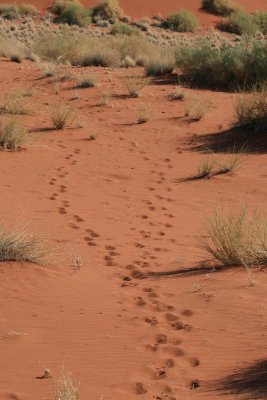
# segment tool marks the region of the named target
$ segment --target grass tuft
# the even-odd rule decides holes
[[[3,225],[0,225],[0,261],[7,261],[28,262],[41,265],[45,265],[48,261],[48,257],[50,250],[48,247],[47,242],[45,238],[39,234],[33,233],[29,233],[24,225],[19,222],[13,229],[9,231],[5,229]]]
[[[138,124],[142,124],[148,122],[151,117],[152,113],[151,107],[149,105],[145,104],[144,104],[139,108],[137,118],[137,122]]]
[[[197,17],[193,14],[190,11],[181,9],[175,13],[171,14],[162,24],[164,28],[165,27],[177,32],[195,32],[198,30],[199,26],[199,22]]]
[[[61,377],[54,383],[54,399],[57,400],[79,400],[79,390],[78,386],[73,379],[72,374],[63,370],[61,373]]]
[[[228,16],[233,12],[240,9],[240,5],[235,2],[231,0],[202,0],[202,9],[214,14],[222,16]]]
[[[15,90],[6,94],[2,96],[2,100],[0,110],[1,108],[2,113],[13,115],[27,115],[31,113],[32,112],[32,108],[29,101],[26,100],[22,90],[16,89]]]
[[[235,119],[234,126],[240,126],[246,128],[252,129],[255,133],[259,131],[265,130],[267,127],[267,83],[265,82],[258,87],[255,84],[250,93],[246,94],[246,93],[239,94],[236,101],[235,112]]]
[[[94,74],[90,73],[86,73],[77,77],[78,81],[76,88],[79,89],[88,88],[97,87],[97,82],[96,77]]]
[[[142,90],[149,84],[150,80],[150,79],[146,77],[136,76],[128,76],[123,79],[123,82],[125,86],[128,91],[130,97],[140,97],[141,95]]]
[[[65,128],[77,128],[81,126],[80,123],[79,116],[77,110],[70,106],[68,106],[64,104],[56,104],[52,106],[50,113],[51,118],[55,130],[62,130]]]
[[[20,121],[13,117],[2,122],[0,129],[0,149],[5,150],[16,151],[21,149],[31,142],[32,138],[29,132],[21,125]]]
[[[244,208],[237,213],[224,213],[222,209],[216,209],[213,214],[209,219],[206,227],[209,238],[202,238],[200,241],[200,247],[222,264],[226,266],[243,266],[248,267],[254,265],[267,264],[267,220],[257,212],[249,216],[247,210]]]

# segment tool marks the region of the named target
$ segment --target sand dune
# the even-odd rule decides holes
[[[120,3],[126,15],[138,18],[144,17],[146,16],[151,17],[159,13],[166,15],[180,8],[188,9],[197,14],[204,25],[212,24],[217,21],[216,17],[210,15],[201,11],[201,0],[164,0],[166,1],[158,0],[145,0],[147,1],[139,0],[120,0]],[[252,1],[248,0],[240,0],[239,2],[247,11],[252,12],[259,10],[267,10],[267,5],[265,0],[256,0]],[[53,2],[50,0],[33,0],[29,2],[34,4],[43,11]],[[92,0],[82,0],[82,2],[85,6],[90,7],[98,3],[98,1]],[[18,0],[17,3],[23,3],[23,0]],[[4,3],[13,2],[12,0],[8,0]]]

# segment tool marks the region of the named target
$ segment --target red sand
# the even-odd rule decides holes
[[[1,281],[0,288],[0,400],[47,400],[53,398],[53,382],[62,367],[71,372],[80,383],[81,399],[123,400],[127,399],[226,399],[240,400],[239,394],[221,396],[211,385],[212,380],[220,379],[239,368],[266,357],[266,272],[255,272],[252,277],[256,282],[253,287],[248,287],[247,272],[241,269],[184,278],[137,279],[139,273],[173,270],[191,266],[205,258],[196,246],[197,237],[204,232],[201,225],[215,204],[223,204],[226,208],[247,204],[252,208],[265,206],[267,193],[266,179],[267,173],[266,154],[245,155],[245,164],[236,174],[200,181],[178,184],[176,180],[194,174],[203,155],[193,150],[201,134],[217,132],[228,127],[233,117],[233,96],[229,93],[199,91],[199,95],[211,100],[215,107],[198,123],[189,123],[184,117],[184,102],[169,102],[166,95],[174,89],[172,85],[149,85],[140,99],[126,99],[119,95],[126,94],[120,79],[130,71],[97,69],[100,88],[79,90],[80,99],[75,102],[70,100],[75,93],[70,83],[63,83],[59,96],[55,92],[55,86],[50,77],[40,80],[42,74],[32,62],[17,64],[0,59],[3,94],[19,84],[38,86],[33,98],[36,109],[35,115],[21,118],[33,128],[50,128],[49,107],[60,100],[76,106],[82,116],[84,129],[68,129],[63,132],[43,131],[35,148],[19,153],[0,153],[0,179],[3,194],[0,199],[1,219],[10,226],[19,217],[41,231],[49,232],[53,247],[58,246],[61,254],[54,257],[61,265],[49,269],[12,263],[0,264]],[[153,111],[151,120],[145,125],[135,125],[137,108],[143,103],[149,103]],[[107,88],[113,96],[109,107],[96,107],[98,93]],[[84,264],[79,272],[70,267],[72,255],[81,257]],[[53,379],[38,379],[46,367],[52,371]],[[193,381],[199,381],[200,387],[194,390],[189,389]],[[95,141],[84,140],[94,132],[97,136]],[[131,74],[142,72],[137,68]]]
[[[146,17],[144,16],[152,17],[160,13],[166,15],[181,8],[188,9],[197,14],[204,26],[211,25],[218,21],[217,17],[201,11],[201,1],[199,0],[158,0],[120,0],[120,4],[126,14],[136,18]],[[238,3],[242,5],[247,11],[252,12],[259,10],[267,11],[267,5],[266,0],[239,0]],[[35,5],[41,10],[44,11],[53,2],[50,0],[32,0],[29,2]],[[83,0],[81,1],[85,6],[90,7],[99,3],[99,1],[91,0]],[[5,3],[13,3],[13,0],[5,0]],[[26,2],[23,0],[17,0],[16,3],[21,3]]]

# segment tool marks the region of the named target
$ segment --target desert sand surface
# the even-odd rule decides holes
[[[72,80],[57,81],[54,77],[44,76],[37,63],[26,60],[18,63],[0,57],[0,87],[3,95],[19,88],[34,88],[31,100],[33,113],[19,117],[37,140],[29,148],[16,152],[0,151],[0,221],[10,228],[20,220],[31,229],[45,234],[49,241],[52,265],[42,267],[33,264],[9,262],[0,262],[0,400],[54,400],[53,385],[63,369],[71,372],[79,386],[81,400],[217,400],[263,400],[267,398],[266,380],[267,320],[267,269],[255,268],[250,272],[240,267],[215,272],[207,261],[207,255],[199,247],[199,238],[205,236],[205,222],[216,206],[234,210],[246,205],[251,210],[266,211],[267,185],[266,137],[246,138],[241,168],[233,173],[215,176],[210,179],[186,180],[194,175],[205,156],[203,147],[216,149],[230,138],[225,133],[231,127],[234,117],[235,94],[229,91],[183,87],[188,96],[209,102],[212,106],[200,121],[194,121],[185,115],[186,101],[170,101],[169,95],[178,88],[176,74],[151,79],[139,98],[130,98],[123,82],[124,76],[144,76],[144,68],[78,68],[62,66],[61,74],[68,76],[90,71],[98,82],[97,87],[76,90]],[[205,27],[211,27],[219,18],[199,11],[200,0],[162,1],[120,0],[125,13],[137,18],[187,8],[197,13]],[[49,114],[52,108],[66,103],[79,113],[81,126],[54,131]],[[248,11],[267,10],[267,2],[262,0],[239,0]],[[145,124],[137,124],[137,114],[144,104],[150,108],[151,116]],[[100,105],[99,98],[103,91],[109,94],[109,103]],[[187,269],[204,267],[199,274],[183,274]],[[44,11],[50,2],[31,1]],[[42,379],[45,369],[50,369],[52,377]],[[88,7],[96,3],[90,0],[82,2]]]
[[[152,17],[160,13],[164,16],[168,15],[170,13],[182,8],[187,9],[195,13],[200,19],[204,26],[212,25],[218,22],[218,17],[210,15],[201,10],[201,0],[168,0],[164,1],[160,0],[133,0],[135,1],[127,0],[121,0],[120,4],[126,15],[137,18],[148,17]],[[246,11],[250,12],[254,12],[258,10],[267,10],[267,5],[265,0],[239,0],[239,4],[243,6]],[[37,6],[39,10],[44,11],[52,4],[52,0],[32,0],[31,3]],[[94,0],[82,0],[81,3],[87,7],[91,7],[97,4],[98,2]],[[25,3],[25,2],[21,0],[17,0],[16,4]],[[4,3],[15,3],[11,0],[8,0]]]
[[[256,389],[250,381],[232,392],[223,389],[223,379],[244,367],[251,367],[266,356],[266,271],[253,272],[255,286],[249,287],[247,273],[242,269],[184,277],[172,276],[169,272],[193,266],[206,258],[196,246],[196,240],[203,232],[203,222],[215,204],[233,207],[243,204],[262,209],[266,202],[267,188],[266,181],[267,171],[266,154],[261,151],[246,154],[244,166],[236,173],[207,180],[179,183],[178,180],[193,174],[203,156],[197,149],[203,134],[208,138],[228,127],[233,117],[233,94],[223,92],[199,91],[199,95],[212,100],[213,108],[200,122],[189,122],[184,116],[184,102],[169,102],[167,95],[175,86],[168,83],[148,85],[141,99],[127,99],[121,80],[129,71],[91,68],[97,75],[100,85],[107,87],[112,95],[109,106],[96,106],[101,87],[80,90],[80,99],[72,100],[74,93],[71,82],[63,82],[58,93],[52,78],[44,78],[34,63],[25,61],[20,65],[1,58],[0,63],[2,92],[6,92],[19,85],[37,86],[34,95],[35,115],[23,117],[40,138],[32,149],[14,153],[2,152],[0,159],[2,195],[0,200],[1,218],[10,226],[19,218],[50,236],[52,256],[54,246],[60,250],[59,266],[47,268],[24,264],[1,263],[0,345],[1,349],[0,378],[0,398],[4,400],[53,399],[53,381],[62,367],[71,372],[80,383],[80,399],[206,399],[240,399],[244,393],[257,399],[267,398],[264,386]],[[82,115],[83,128],[52,131],[47,109],[61,100],[76,107]],[[136,125],[136,111],[142,102],[149,102],[153,111],[151,120],[143,125]],[[83,265],[78,271],[70,267],[73,256],[81,258]],[[38,379],[48,367],[54,376],[49,379]],[[96,141],[86,140],[91,133],[96,134]],[[143,73],[137,67],[132,74]]]

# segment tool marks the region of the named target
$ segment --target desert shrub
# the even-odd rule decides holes
[[[237,126],[252,128],[254,132],[256,132],[267,128],[267,84],[264,82],[260,87],[254,86],[249,94],[238,94],[235,109],[235,120],[234,125]]]
[[[6,120],[2,122],[0,129],[0,149],[5,150],[16,151],[22,148],[30,142],[31,137],[28,131],[22,125],[19,120],[15,119],[16,118],[12,118]]]
[[[232,88],[237,84],[244,84],[245,81],[247,85],[257,82],[261,82],[267,79],[267,46],[266,42],[253,42],[248,46],[242,43],[232,46],[223,44],[219,48],[211,47],[209,42],[205,40],[200,40],[195,47],[180,47],[177,51],[176,55],[177,65],[185,75],[191,79],[196,83],[213,86],[219,86]]]
[[[162,48],[153,54],[151,54],[147,61],[145,65],[146,73],[149,76],[158,76],[163,75],[168,73],[172,73],[173,70],[175,66],[175,57],[173,52],[172,49],[166,48]]]
[[[142,90],[148,85],[150,80],[149,79],[145,77],[135,76],[129,76],[125,78],[124,77],[123,82],[124,84],[127,89],[128,92],[130,97],[140,97]]]
[[[97,82],[96,77],[94,74],[90,73],[85,73],[87,74],[82,74],[81,76],[77,77],[78,81],[76,88],[80,88],[81,89],[85,88],[89,88],[96,87],[97,86]]]
[[[50,11],[55,15],[55,22],[60,23],[66,23],[70,25],[77,25],[81,27],[85,27],[89,25],[91,21],[90,12],[77,1],[69,0],[58,0],[50,7]]]
[[[73,379],[72,374],[64,371],[64,369],[61,373],[61,377],[54,383],[54,399],[57,400],[79,400],[79,390],[78,386]]]
[[[267,220],[257,212],[249,216],[247,210],[243,208],[238,212],[225,213],[222,209],[217,209],[209,219],[206,226],[208,237],[200,239],[200,247],[222,264],[226,266],[230,265],[237,266],[242,265],[246,267],[254,265],[267,263]]]
[[[236,154],[230,151],[229,151],[227,155],[223,157],[219,158],[215,160],[217,167],[217,169],[215,173],[216,175],[232,173],[240,169],[243,163],[242,151],[237,152]]]
[[[108,46],[104,44],[98,43],[98,45],[96,40],[95,42],[91,42],[92,46],[87,48],[84,52],[79,53],[70,60],[73,65],[85,67],[90,66],[114,67],[120,65],[120,54],[118,50]]]
[[[260,31],[264,34],[266,35],[267,33],[267,12],[258,11],[254,16],[254,20],[259,30]]]
[[[38,14],[37,8],[34,5],[30,4],[24,3],[19,5],[18,6],[18,12],[20,16],[34,16]]]
[[[233,12],[239,9],[240,9],[240,5],[235,2],[231,0],[202,0],[202,9],[220,16],[228,16]]]
[[[116,38],[89,39],[85,36],[76,37],[66,32],[61,35],[63,36],[48,35],[40,37],[33,45],[33,49],[36,54],[44,58],[55,60],[59,59],[63,62],[68,62],[76,66],[98,66],[109,67],[119,65],[121,60],[119,50],[111,39],[115,39]]]
[[[70,106],[68,106],[64,104],[54,104],[50,110],[50,114],[54,129],[57,130],[62,130],[65,128],[76,128],[80,126],[79,116],[77,110]]]
[[[0,38],[0,56],[9,58],[16,57],[20,58],[22,60],[26,58],[28,54],[28,52],[26,48],[21,44],[12,41],[6,38]]]
[[[6,114],[15,115],[27,115],[31,113],[32,109],[30,102],[26,100],[21,90],[16,89],[12,91],[3,95],[0,107],[1,112]]]
[[[211,108],[211,104],[209,100],[194,96],[186,100],[186,106],[185,115],[189,117],[190,117],[190,119],[194,121],[198,121],[202,119],[207,113]]]
[[[259,28],[254,17],[242,11],[236,11],[232,13],[231,13],[229,17],[225,20],[221,22],[218,26],[221,30],[240,35],[245,34],[250,35],[254,35],[259,29]]]
[[[13,229],[9,231],[1,224],[0,227],[0,261],[9,261],[28,262],[41,265],[44,265],[48,263],[49,255],[49,251],[52,251],[48,247],[47,242],[43,236],[39,234],[33,233],[29,233],[26,227],[22,223],[18,223]]]
[[[189,11],[187,10],[182,10],[184,9],[172,14],[163,22],[163,26],[178,32],[194,32],[198,29],[199,25],[199,23],[198,18]]]
[[[123,16],[123,12],[119,4],[118,0],[103,0],[103,1],[91,9],[91,14],[93,18],[98,17],[102,19],[106,19],[107,20],[115,18],[119,18]]]
[[[12,20],[13,20],[19,17],[18,7],[14,4],[0,4],[0,16],[5,19]]]
[[[34,53],[43,58],[50,60],[56,60],[60,59],[63,62],[68,61],[72,54],[76,54],[78,45],[77,41],[78,39],[69,33],[63,30],[62,36],[58,36],[51,33],[44,35],[42,35],[35,40],[32,46],[32,49]]]
[[[116,22],[113,26],[111,30],[111,34],[116,35],[126,35],[130,36],[138,33],[138,30],[134,29],[131,27],[125,24],[118,22]]]
[[[148,122],[151,117],[152,113],[151,107],[147,104],[143,104],[138,110],[137,117],[137,122],[138,124],[142,124]]]
[[[178,100],[182,101],[186,99],[187,95],[185,91],[177,87],[174,91],[173,91],[168,94],[168,98],[171,100]]]

